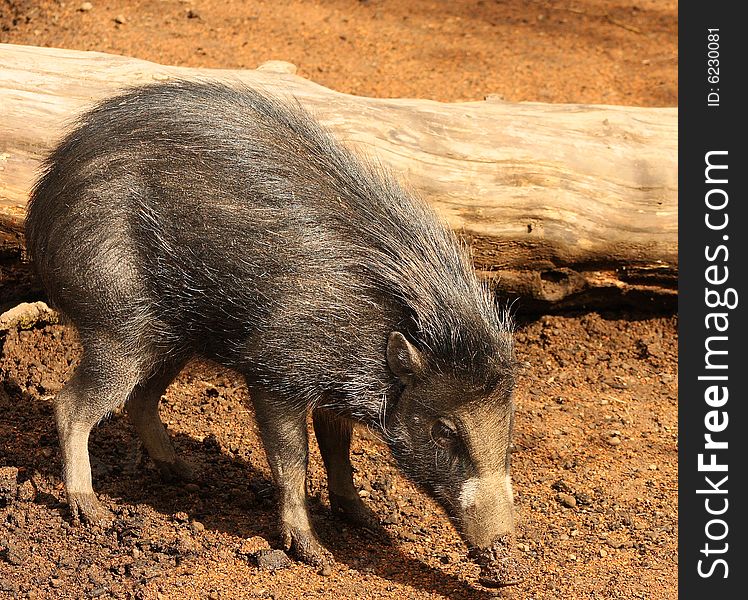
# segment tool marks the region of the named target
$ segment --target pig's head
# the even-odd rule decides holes
[[[388,416],[388,439],[393,454],[402,471],[434,497],[445,510],[470,550],[470,556],[480,564],[483,584],[496,586],[513,584],[522,579],[511,555],[514,528],[513,497],[510,476],[510,447],[513,422],[513,392],[515,372],[511,341],[507,338],[496,352],[487,351],[483,356],[472,356],[453,367],[430,364],[429,356],[399,332],[392,332],[388,338],[387,361],[390,370],[400,381],[399,395]]]

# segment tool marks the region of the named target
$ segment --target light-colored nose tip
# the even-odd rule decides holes
[[[460,499],[464,513],[462,534],[470,547],[485,548],[493,544],[495,540],[514,533],[514,520],[513,499],[511,485],[508,477],[498,475],[491,477],[473,478],[464,483]]]
[[[499,514],[494,513],[487,515],[483,518],[478,517],[469,521],[465,526],[463,532],[463,536],[469,547],[483,549],[491,546],[498,539],[509,537],[513,538],[515,529],[510,509]]]

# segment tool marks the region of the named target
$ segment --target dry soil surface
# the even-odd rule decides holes
[[[355,438],[353,457],[362,497],[382,519],[382,531],[370,532],[349,527],[329,514],[321,462],[314,446],[310,471],[310,504],[318,532],[337,560],[328,577],[296,562],[274,571],[256,564],[256,551],[277,545],[275,496],[243,383],[237,375],[201,361],[190,364],[166,393],[161,410],[180,454],[197,468],[201,479],[191,486],[162,483],[123,415],[116,413],[95,430],[90,444],[95,486],[117,518],[111,530],[71,527],[59,474],[61,467],[51,399],[73,370],[80,352],[72,329],[51,323],[0,333],[0,597],[41,598],[489,598],[495,596],[520,599],[677,598],[677,317],[619,313],[546,316],[520,323],[516,338],[520,359],[527,363],[518,385],[513,475],[518,516],[517,551],[527,559],[532,575],[523,585],[498,592],[481,589],[463,546],[439,508],[399,475],[385,447],[363,430]],[[301,74],[340,91],[377,96],[411,96],[453,101],[501,94],[508,100],[675,105],[677,90],[677,3],[648,0],[634,4],[601,0],[567,2],[501,1],[225,1],[65,2],[0,0],[0,41],[116,52],[162,62],[194,66],[253,67],[270,58],[297,63]]]
[[[282,59],[298,65],[300,75],[337,90],[355,94],[386,97],[420,97],[446,101],[481,100],[488,94],[498,94],[510,101],[578,102],[673,107],[677,102],[677,2],[673,0],[563,0],[553,1],[525,0],[194,0],[92,1],[90,10],[80,1],[0,0],[0,41],[116,53],[174,65],[228,68],[253,68],[267,60]]]

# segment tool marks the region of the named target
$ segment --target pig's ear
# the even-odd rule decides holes
[[[386,353],[388,365],[392,372],[405,384],[411,383],[413,379],[422,373],[424,369],[424,360],[419,350],[405,338],[403,334],[397,331],[393,331],[389,335]]]

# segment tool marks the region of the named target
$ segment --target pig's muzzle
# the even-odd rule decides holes
[[[497,473],[480,479],[471,479],[464,484],[460,498],[461,507],[463,511],[463,534],[470,548],[469,557],[480,566],[480,583],[488,587],[500,587],[518,584],[524,579],[526,570],[515,555],[512,495],[510,479]]]

